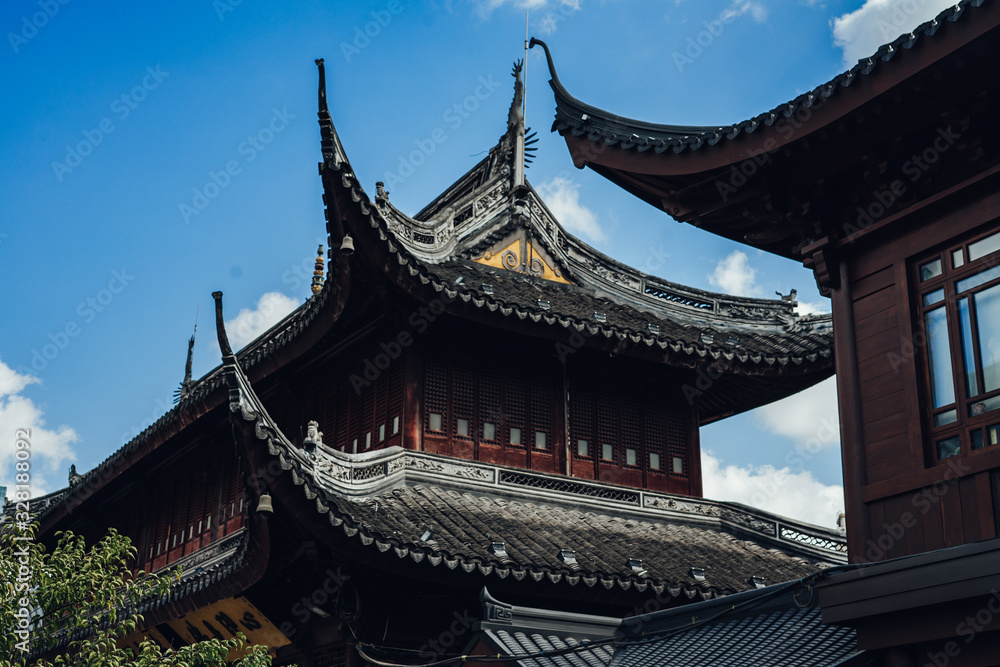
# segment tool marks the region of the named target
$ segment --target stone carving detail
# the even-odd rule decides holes
[[[443,466],[437,463],[420,458],[409,456],[404,457],[404,465],[408,468],[412,468],[417,470],[421,470],[435,472],[446,472]]]
[[[812,324],[802,322],[798,316],[790,313],[780,313],[776,316],[782,322],[782,326],[785,331],[791,333],[800,333],[810,331],[812,328]]]
[[[504,267],[510,270],[515,270],[519,264],[518,256],[511,250],[505,250],[501,256],[501,260]]]
[[[503,183],[499,187],[495,188],[481,197],[476,202],[476,207],[478,212],[481,212],[502,199],[508,190],[507,184]]]
[[[186,557],[172,564],[171,567],[181,567],[185,573],[194,573],[195,568],[220,558],[229,556],[238,550],[241,541],[245,536],[245,530],[241,531],[217,543],[198,550]]]
[[[350,481],[351,476],[350,473],[351,472],[350,468],[330,461],[321,467],[319,471],[335,480],[342,481]]]
[[[457,467],[456,465],[454,472],[456,476],[487,481],[492,481],[492,476],[490,472],[479,468],[469,467]]]
[[[718,507],[712,505],[697,503],[690,503],[673,499],[647,496],[646,495],[645,502],[646,507],[652,507],[708,516],[719,516],[720,512]]]
[[[746,526],[752,529],[772,536],[776,536],[776,525],[774,522],[766,521],[752,515],[723,508],[721,511],[721,518]]]
[[[734,318],[738,318],[756,320],[771,320],[775,318],[776,314],[773,310],[756,306],[733,304],[728,304],[728,314]]]

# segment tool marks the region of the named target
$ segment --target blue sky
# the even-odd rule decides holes
[[[0,82],[6,92],[0,115],[0,416],[0,485],[12,482],[14,428],[33,427],[35,493],[64,486],[69,463],[86,472],[167,410],[183,373],[187,338],[200,311],[194,374],[198,377],[219,363],[211,316],[213,290],[222,290],[237,343],[246,341],[307,297],[311,262],[323,231],[314,58],[326,58],[331,112],[352,164],[370,194],[377,180],[387,180],[393,203],[413,214],[477,162],[502,134],[512,93],[511,62],[522,57],[527,8],[530,33],[550,43],[562,81],[575,97],[622,115],[674,124],[727,124],[757,115],[835,76],[854,60],[936,13],[948,2],[905,0],[747,0],[647,2],[580,0],[383,1],[340,3],[227,0],[164,3],[138,9],[134,2],[9,1],[0,8]],[[550,132],[554,104],[541,52],[535,48],[527,60],[527,122],[540,135],[538,158],[527,174],[565,225],[603,252],[645,271],[700,288],[762,296],[795,288],[808,307],[827,310],[810,273],[794,263],[714,237],[673,220],[587,171],[574,169],[562,139]],[[707,496],[736,499],[830,526],[842,504],[834,390],[828,383],[809,393],[702,429]],[[399,163],[437,130],[445,136],[411,173]]]

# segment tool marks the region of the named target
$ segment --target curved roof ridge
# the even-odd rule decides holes
[[[958,3],[945,9],[934,18],[901,35],[892,41],[882,45],[870,56],[859,60],[854,66],[815,88],[754,117],[727,125],[711,126],[689,126],[653,123],[618,115],[580,101],[569,93],[558,77],[548,45],[535,37],[531,39],[530,46],[540,45],[544,50],[551,78],[550,84],[555,94],[557,105],[553,130],[571,130],[575,135],[589,134],[592,141],[602,137],[608,146],[619,145],[623,150],[636,149],[641,152],[653,148],[657,154],[669,149],[677,153],[719,143],[723,139],[734,139],[742,133],[753,133],[760,125],[771,126],[780,118],[790,118],[799,108],[808,108],[820,98],[827,99],[841,89],[850,87],[859,76],[867,76],[878,68],[880,63],[891,61],[903,50],[911,50],[926,37],[934,35],[947,23],[952,23],[960,19],[968,7],[979,7],[987,0],[962,0]]]

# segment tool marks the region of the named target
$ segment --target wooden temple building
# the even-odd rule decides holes
[[[793,294],[780,300],[747,299],[696,290],[636,271],[603,255],[566,232],[524,177],[530,145],[521,111],[522,85],[518,66],[506,130],[489,155],[412,218],[395,208],[380,183],[371,199],[361,187],[330,118],[322,60],[319,64],[319,117],[328,256],[319,255],[312,295],[283,321],[238,352],[229,349],[220,293],[214,294],[222,365],[196,381],[186,373],[176,407],[90,472],[72,477],[70,487],[34,502],[44,539],[67,528],[96,541],[112,526],[131,538],[138,551],[136,571],[181,567],[184,575],[168,598],[149,601],[141,634],[169,646],[244,631],[252,641],[272,646],[277,664],[327,667],[364,664],[362,657],[409,665],[458,654],[488,641],[484,614],[511,621],[514,604],[622,618],[799,579],[847,561],[843,534],[739,505],[702,499],[698,426],[776,400],[829,377],[834,369],[831,316],[797,316]]]
[[[862,655],[850,664],[905,666],[1000,665],[1000,372],[996,358],[1000,349],[1000,135],[995,116],[1000,97],[1000,3],[986,0],[963,0],[825,84],[750,120],[724,127],[680,127],[629,120],[575,100],[557,78],[552,56],[544,43],[556,100],[556,124],[577,167],[588,167],[681,222],[800,262],[813,271],[820,289],[832,297],[845,488],[848,554],[853,567],[816,579],[821,627],[854,629]],[[789,636],[784,651],[803,646],[801,636]],[[810,661],[813,654],[803,650],[799,664],[835,664]]]

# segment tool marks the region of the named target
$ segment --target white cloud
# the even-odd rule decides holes
[[[814,453],[819,450],[839,443],[839,419],[836,384],[836,378],[830,378],[801,392],[757,409],[754,415],[760,426],[772,433],[788,437],[796,441],[796,446],[805,451]]]
[[[299,305],[299,301],[278,292],[268,292],[261,296],[255,309],[242,309],[236,316],[225,323],[227,334],[231,344],[235,351],[240,349],[279,322]]]
[[[800,316],[804,316],[812,314],[831,313],[831,307],[829,302],[808,302],[798,301],[796,308],[796,313]]]
[[[955,4],[957,0],[867,0],[859,9],[833,19],[832,24],[835,45],[844,50],[844,68],[852,67],[860,59],[869,57],[882,45],[892,41],[904,33],[933,18],[943,10]]]
[[[70,427],[63,425],[54,430],[46,428],[42,410],[30,399],[19,394],[30,385],[38,383],[38,378],[17,373],[0,360],[0,440],[0,485],[8,486],[8,497],[12,497],[17,480],[15,435],[19,429],[27,429],[30,455],[28,472],[31,496],[38,497],[65,486],[66,463],[76,458],[71,445],[79,440],[77,433]]]
[[[579,201],[579,184],[561,176],[557,176],[540,186],[537,191],[557,220],[570,232],[576,234],[582,234],[592,241],[597,242],[604,241],[607,237],[598,222],[596,215]]]
[[[749,13],[755,22],[760,23],[766,22],[767,14],[767,10],[761,3],[749,0],[735,0],[721,13],[720,18],[727,23],[738,17],[742,16]]]
[[[580,0],[474,0],[473,4],[475,11],[481,18],[486,19],[496,10],[503,7],[509,7],[515,10],[534,12],[549,10],[542,18],[539,28],[544,32],[551,32],[555,30],[555,25],[563,18],[580,9]],[[554,12],[560,15],[556,16]]]
[[[739,250],[735,250],[717,264],[712,274],[708,276],[709,283],[728,295],[753,297],[761,296],[762,290],[756,283],[756,270],[750,266],[747,255]]]
[[[703,492],[706,498],[738,502],[794,519],[831,528],[835,527],[838,516],[844,509],[844,495],[842,486],[821,484],[809,471],[794,471],[787,467],[777,469],[770,465],[741,467],[725,464],[710,452],[704,451],[702,457]]]

